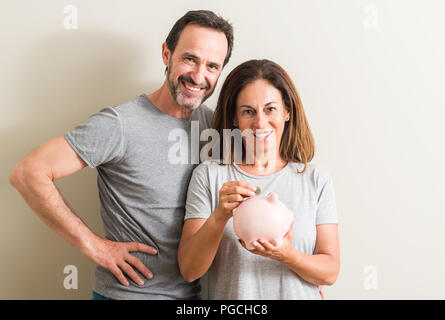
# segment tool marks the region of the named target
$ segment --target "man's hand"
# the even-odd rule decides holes
[[[142,286],[144,282],[133,269],[134,267],[149,279],[154,276],[141,261],[129,253],[137,251],[153,255],[157,253],[155,249],[147,245],[131,242],[127,243],[115,242],[97,237],[71,210],[66,204],[55,186],[54,181],[73,174],[88,166],[77,154],[68,143],[62,135],[45,143],[32,152],[16,166],[10,177],[11,184],[21,193],[25,200],[42,221],[69,243],[82,251],[85,256],[95,263],[111,271],[122,284],[126,286],[130,284],[123,273],[127,274],[133,281]]]
[[[124,273],[137,284],[141,286],[144,284],[144,280],[140,278],[133,268],[135,268],[148,279],[151,279],[153,276],[152,272],[143,264],[141,260],[132,255],[130,252],[143,252],[152,255],[157,254],[156,248],[141,243],[131,242],[116,242],[105,239],[96,238],[90,247],[90,249],[83,252],[91,261],[111,271],[121,284],[128,286],[129,282],[124,275]]]

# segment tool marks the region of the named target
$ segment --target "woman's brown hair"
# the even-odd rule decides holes
[[[249,60],[236,67],[227,77],[221,89],[212,123],[212,127],[218,131],[220,138],[224,137],[223,132],[224,129],[236,129],[233,122],[236,114],[236,103],[237,97],[240,91],[249,84],[259,79],[267,80],[272,85],[279,90],[286,108],[289,113],[290,119],[286,122],[279,148],[280,156],[286,161],[304,163],[304,168],[300,173],[304,173],[308,163],[313,159],[315,148],[314,141],[303,107],[300,97],[292,81],[286,71],[279,65],[269,60]],[[220,150],[224,150],[224,143],[224,139],[220,139]]]

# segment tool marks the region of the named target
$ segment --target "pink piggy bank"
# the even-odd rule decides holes
[[[293,213],[280,201],[275,193],[271,192],[267,196],[259,195],[251,197],[243,201],[238,207],[233,210],[233,226],[236,234],[246,245],[248,250],[255,249],[251,243],[261,238],[269,241],[275,245],[279,245],[287,232],[293,219]]]

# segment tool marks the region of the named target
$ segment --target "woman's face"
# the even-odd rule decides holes
[[[278,155],[281,138],[284,130],[286,120],[288,120],[289,114],[284,104],[280,91],[269,82],[263,79],[259,79],[245,86],[239,93],[236,102],[236,113],[234,123],[243,132],[247,129],[252,130],[253,138],[256,152],[255,155],[258,159],[258,150],[264,150],[264,155],[274,156]],[[246,146],[246,141],[249,134],[247,136],[243,135],[243,141]],[[248,153],[250,148],[246,147]]]

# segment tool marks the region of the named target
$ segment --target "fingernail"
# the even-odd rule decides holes
[[[151,273],[148,274],[148,279],[151,279],[153,276],[153,274]]]
[[[139,286],[141,286],[145,283],[143,282],[145,281],[141,280],[139,281],[138,282]]]

